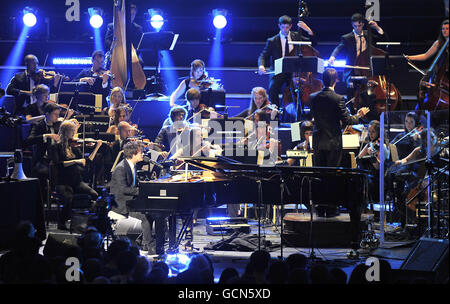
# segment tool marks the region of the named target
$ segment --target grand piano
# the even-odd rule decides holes
[[[188,157],[180,159],[186,163],[201,170],[190,170],[171,177],[139,182],[139,196],[129,202],[128,207],[135,211],[173,212],[184,211],[189,211],[196,208],[205,208],[225,204],[251,203],[272,204],[278,205],[282,204],[303,203],[308,204],[309,184],[311,184],[312,200],[314,204],[333,204],[347,206],[354,204],[365,205],[367,198],[367,183],[368,171],[350,168],[303,167],[281,165],[273,166],[262,166],[235,162],[223,157]]]

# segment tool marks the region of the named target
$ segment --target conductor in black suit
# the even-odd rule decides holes
[[[43,70],[37,68],[39,61],[35,55],[30,54],[24,57],[24,62],[26,69],[24,72],[18,73],[13,77],[7,87],[6,93],[15,97],[14,115],[23,115],[26,107],[36,102],[36,98],[32,94],[33,89],[40,84],[45,84],[49,87],[51,91],[55,91],[61,78],[58,74],[52,79],[45,79],[43,76]]]
[[[302,33],[290,31],[292,27],[292,21],[291,17],[284,15],[279,18],[278,25],[280,32],[276,35],[268,39],[264,48],[258,59],[259,75],[264,74],[266,71],[265,67],[269,61],[271,70],[274,70],[274,60],[287,56],[296,56],[299,52],[299,46],[297,45],[288,44],[289,41],[305,41],[310,40],[301,34]],[[269,84],[269,96],[270,102],[279,106],[279,95],[281,92],[283,85],[289,85],[292,78],[292,73],[283,73],[275,76],[271,77]],[[314,35],[312,31],[304,22],[299,21],[298,26],[308,32],[310,36]]]
[[[313,138],[314,162],[314,166],[323,167],[339,167],[341,162],[343,150],[341,129],[347,125],[352,124],[357,124],[360,118],[369,112],[368,108],[360,108],[356,115],[351,116],[345,106],[345,101],[344,97],[335,93],[334,88],[337,82],[338,76],[337,71],[331,67],[323,73],[323,80],[324,88],[320,91],[310,95],[310,99],[311,109],[314,120]],[[359,240],[360,206],[356,204],[350,204],[349,206],[352,229],[352,256],[357,255],[356,251],[359,247]],[[336,187],[340,187],[339,178],[336,181],[329,178],[320,182],[320,189],[325,193],[336,193]],[[336,206],[327,204],[317,206],[317,212],[319,216],[332,216],[336,215]],[[319,195],[321,200],[327,202],[327,195],[323,196]]]
[[[153,221],[152,216],[137,212],[128,212],[127,201],[131,200],[139,194],[138,182],[136,172],[136,164],[143,160],[143,153],[144,149],[142,145],[135,141],[132,141],[125,144],[123,148],[124,158],[114,169],[110,185],[110,193],[114,195],[118,206],[111,209],[113,211],[127,217],[129,216],[141,220],[142,229],[143,229],[142,249],[150,254],[156,254],[160,255],[164,254],[165,222],[164,218],[160,217],[155,217],[155,230],[156,238],[153,245],[152,230],[151,226]]]
[[[314,161],[314,166],[332,167],[336,167],[340,166],[342,155],[342,128],[347,125],[358,124],[360,118],[366,115],[370,109],[361,107],[356,115],[351,116],[348,111],[345,105],[345,97],[335,93],[334,88],[337,82],[338,76],[337,71],[331,67],[323,73],[323,80],[324,88],[320,91],[310,95],[311,112],[314,119],[313,141]]]
[[[367,30],[364,30],[364,17],[359,13],[352,14],[351,21],[353,31],[342,36],[339,44],[333,51],[329,59],[329,64],[332,65],[335,60],[341,53],[345,53],[347,65],[355,65],[355,61],[359,54],[365,51],[369,42],[369,34]],[[372,30],[372,44],[376,41],[380,41],[386,39],[386,35],[382,28],[374,21],[367,22]],[[346,69],[344,72],[344,79],[348,86],[348,79],[353,75],[354,69]]]

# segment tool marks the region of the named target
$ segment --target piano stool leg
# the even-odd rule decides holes
[[[244,204],[244,218],[247,218],[247,204]]]

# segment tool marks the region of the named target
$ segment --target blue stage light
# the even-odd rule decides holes
[[[335,60],[333,63],[333,65],[329,65],[329,63],[327,59],[325,62],[324,60],[324,66],[326,67],[330,66],[328,67],[344,67],[346,64],[346,60]]]
[[[222,15],[218,15],[214,17],[213,22],[214,26],[218,29],[222,29],[226,26],[227,22],[227,19]]]
[[[90,65],[92,64],[92,60],[91,57],[56,57],[52,59],[53,66],[54,65]]]
[[[226,20],[227,11],[222,9],[214,9],[212,13],[213,17],[213,23],[216,29],[223,29],[227,24],[227,18]]]
[[[28,27],[32,27],[37,23],[36,10],[30,7],[25,7],[23,10],[23,23]]]
[[[103,12],[100,8],[88,8],[88,12],[90,16],[90,20],[89,21],[91,26],[96,29],[101,27],[103,24],[103,20],[102,16]]]
[[[152,8],[153,9],[148,9],[148,13],[150,18],[150,23],[153,28],[158,31],[161,29],[165,22],[162,11],[160,9],[156,9]]]

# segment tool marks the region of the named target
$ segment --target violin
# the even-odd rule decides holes
[[[55,71],[36,70],[31,76],[32,78],[35,82],[39,82],[42,79],[49,80],[53,80],[57,75],[61,77],[61,79],[67,81],[71,79],[63,74],[56,73]]]
[[[155,146],[160,148],[161,150],[165,150],[165,146],[163,144],[159,143],[157,143],[153,142],[146,138],[141,138],[132,136],[127,138],[127,141],[134,141],[138,142],[142,144],[146,147],[152,146],[155,147]]]
[[[98,74],[96,76],[94,75],[91,77],[96,78],[103,78],[104,75],[108,75],[110,79],[114,80],[115,79],[115,75],[108,70],[101,70],[94,73]]]
[[[204,119],[213,119],[218,117],[219,116],[223,117],[224,116],[220,114],[215,111],[215,108],[211,107],[206,106],[208,105],[203,104],[199,104],[198,108],[197,106],[197,110],[194,114],[201,113],[201,118]]]
[[[208,76],[206,72],[198,79],[193,80],[193,84],[201,90],[205,90],[210,88],[212,89],[216,89],[221,87],[220,83],[220,79],[215,79],[211,77]]]

